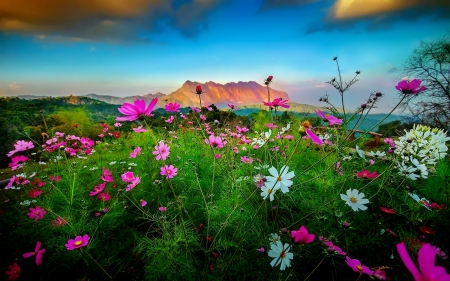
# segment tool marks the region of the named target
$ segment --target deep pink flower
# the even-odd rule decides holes
[[[232,104],[228,104],[228,106],[231,110],[235,110],[240,109],[238,107]]]
[[[201,111],[199,108],[195,107],[191,107],[191,109],[195,112],[200,113]]]
[[[40,207],[41,206],[36,206],[36,208],[29,208],[30,212],[27,215],[31,218],[36,220],[43,219],[46,213],[45,209]]]
[[[358,178],[372,179],[377,177],[380,175],[375,172],[377,171],[370,172],[367,170],[363,170],[359,172],[357,170],[356,174]]]
[[[426,87],[420,85],[422,81],[421,81],[417,79],[413,79],[412,81],[405,80],[401,80],[397,85],[395,88],[399,91],[400,91],[404,94],[417,94],[427,89]]]
[[[166,165],[162,167],[161,168],[160,174],[163,176],[166,176],[166,178],[172,178],[177,175],[177,171],[179,170],[172,165],[168,166],[169,165]]]
[[[264,102],[263,100],[264,105],[267,106],[272,107],[276,107],[280,106],[284,108],[288,108],[291,106],[287,104],[288,100],[284,100],[281,98],[277,98],[270,102]]]
[[[209,144],[210,145],[214,148],[223,148],[224,146],[227,142],[226,140],[222,140],[222,138],[218,136],[218,137],[213,136],[215,135],[211,135],[210,134],[209,139],[205,139],[205,143]]]
[[[8,269],[5,273],[7,276],[6,280],[9,281],[13,281],[19,279],[20,275],[20,271],[21,269],[18,265],[17,263],[12,264],[14,265],[9,265],[8,267],[9,271]]]
[[[309,129],[307,128],[305,128],[305,131],[308,137],[315,143],[321,146],[322,144],[323,146],[323,141]]]
[[[140,154],[141,150],[141,148],[139,147],[135,148],[130,154],[130,158],[135,158]]]
[[[135,177],[130,184],[129,183],[126,189],[126,191],[130,191],[132,189],[138,184],[140,183],[140,179],[139,177]]]
[[[86,234],[83,236],[78,236],[74,239],[71,239],[67,241],[69,242],[65,245],[68,250],[72,250],[80,248],[85,246],[88,244],[90,237]]]
[[[60,176],[51,176],[53,175],[49,176],[49,179],[52,181],[58,182],[62,179],[61,178]]]
[[[215,154],[215,158],[217,159],[221,158],[221,154]]]
[[[352,259],[347,256],[346,257],[346,261],[348,266],[352,268],[355,272],[359,272],[360,274],[365,273],[369,275],[373,275],[374,271],[370,270],[367,266],[361,265],[361,263],[360,261],[356,259]]]
[[[35,198],[42,194],[43,192],[42,190],[34,189],[32,191],[31,189],[28,193],[29,197],[31,198]]]
[[[36,265],[38,265],[38,266],[42,264],[42,256],[46,249],[40,249],[41,245],[41,242],[39,241],[38,240],[35,247],[35,251],[33,252],[24,253],[22,256],[24,257],[22,258],[28,258],[34,255],[36,255]]]
[[[319,110],[315,110],[316,114],[320,117],[326,122],[329,122],[329,125],[338,125],[342,124],[343,120],[336,117],[328,114],[324,114],[323,112]]]
[[[148,204],[147,203],[145,200],[141,199],[140,202],[141,202],[141,206],[143,207]]]
[[[147,108],[146,107],[146,103],[144,99],[140,100],[138,99],[134,101],[134,104],[126,103],[124,103],[119,109],[118,107],[119,112],[127,116],[120,117],[116,117],[116,121],[133,121],[138,119],[143,116],[151,116],[151,113],[154,109],[158,101],[158,98],[154,97],[152,100],[149,104]]]
[[[269,77],[265,80],[266,83],[270,83],[272,81],[273,77],[272,74],[271,76],[267,76]]]
[[[67,224],[67,221],[61,218],[62,217],[57,217],[57,219],[51,221],[51,225],[54,227],[61,227]]]
[[[132,182],[135,178],[134,174],[133,173],[133,172],[128,171],[121,175],[122,180],[125,182]]]
[[[167,207],[161,206],[163,207],[159,207],[158,210],[161,212],[165,212],[167,209]]]
[[[407,268],[413,276],[415,281],[450,281],[450,274],[447,274],[445,268],[440,266],[435,266],[436,249],[437,248],[429,244],[423,244],[419,251],[418,256],[418,260],[419,270],[411,259],[405,246],[404,242],[400,242],[402,243],[397,244],[397,249],[400,256],[403,262]]]
[[[103,174],[102,172],[101,180],[105,182],[114,182],[113,178],[112,177],[112,172],[108,169],[103,169]]]
[[[156,155],[156,160],[166,160],[170,153],[169,149],[171,148],[162,141],[161,140],[157,146],[155,146],[155,151],[152,152],[153,155]]]
[[[89,196],[96,196],[98,194],[103,191],[106,185],[105,181],[104,183],[102,183],[94,187],[94,190],[90,192]]]
[[[13,171],[22,167],[24,162],[25,163],[28,159],[29,161],[29,158],[25,156],[21,155],[17,156],[15,156],[11,158],[11,163],[9,163],[9,166]]]
[[[388,214],[396,214],[396,211],[394,209],[381,206],[380,205],[380,210],[385,213]]]
[[[105,202],[111,200],[111,197],[109,193],[107,192],[102,192],[98,194],[98,198],[102,201]]]
[[[268,123],[268,124],[263,125],[267,127],[269,127],[267,128],[274,129],[278,127],[278,126],[272,123]]]
[[[180,109],[180,104],[176,103],[170,103],[166,105],[165,106],[165,110],[168,112],[180,112],[179,107]]]
[[[241,157],[240,159],[243,163],[252,164],[253,162],[253,158],[245,156]]]
[[[291,238],[293,239],[294,243],[301,244],[307,244],[312,243],[315,237],[315,235],[313,234],[309,234],[308,231],[305,226],[301,226],[299,230],[297,231],[291,231]]]

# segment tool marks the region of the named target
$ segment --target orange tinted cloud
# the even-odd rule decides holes
[[[32,0],[1,0],[0,5],[0,31],[41,35],[48,35],[44,38],[58,37],[77,38],[84,40],[110,39],[127,40],[139,32],[153,32],[158,28],[158,21],[164,17],[170,18],[171,27],[182,29],[193,29],[198,22],[203,20],[207,11],[218,4],[222,0],[186,0],[182,5],[177,5],[167,0]]]
[[[437,7],[443,5],[449,6],[449,2],[442,0],[370,0],[372,1],[364,0],[337,0],[332,9],[331,17],[337,19],[347,19],[377,15],[394,12],[420,5],[435,6]]]

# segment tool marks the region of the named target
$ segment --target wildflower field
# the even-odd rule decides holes
[[[384,138],[374,150],[365,149],[366,134],[351,140],[349,131],[358,127],[383,94],[372,92],[363,105],[354,112],[339,111],[329,103],[328,96],[322,99],[329,105],[327,113],[316,110],[322,124],[313,124],[311,120],[296,118],[281,120],[276,110],[289,107],[289,101],[274,97],[263,102],[267,107],[252,124],[242,124],[235,120],[213,118],[214,109],[201,102],[202,90],[199,85],[192,94],[200,98],[186,115],[179,112],[180,104],[167,103],[165,126],[157,126],[152,114],[157,98],[148,104],[143,100],[122,104],[114,124],[101,123],[102,134],[93,140],[83,135],[83,127],[74,123],[70,131],[62,132],[48,128],[44,140],[23,139],[11,144],[10,167],[14,175],[0,192],[2,216],[0,229],[1,269],[6,280],[432,280],[449,280],[447,255],[450,247],[449,192],[450,168],[446,142],[450,139],[443,130],[419,125],[395,139]],[[406,95],[421,94],[420,80],[401,80],[394,90]],[[345,86],[333,80],[328,83],[336,88],[344,103]],[[131,130],[121,130],[124,123],[133,125]],[[353,128],[346,126],[351,120],[358,120]],[[265,82],[270,93],[269,85],[273,77],[269,76]],[[230,103],[229,111],[237,107]]]

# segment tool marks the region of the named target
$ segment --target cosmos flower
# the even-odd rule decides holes
[[[161,167],[160,173],[162,176],[166,176],[166,178],[172,178],[177,175],[177,171],[179,170],[172,165],[168,166],[169,165],[164,165],[166,166]]]
[[[226,140],[221,140],[223,139],[219,136],[210,135],[208,139],[205,139],[205,143],[209,144],[211,147],[216,148],[223,148],[224,146],[227,142]]]
[[[284,108],[288,108],[291,106],[287,104],[288,100],[284,100],[281,98],[277,98],[270,102],[264,102],[263,100],[263,104],[266,106],[272,107],[276,107],[280,106]]]
[[[270,265],[273,267],[277,266],[281,264],[280,269],[285,271],[286,267],[290,267],[290,260],[293,259],[293,253],[289,253],[290,245],[286,243],[284,245],[279,241],[278,240],[275,244],[271,244],[271,249],[268,253],[269,257],[275,258],[271,261]]]
[[[399,91],[400,91],[404,94],[414,94],[416,95],[421,92],[427,89],[425,86],[420,86],[420,85],[422,81],[421,81],[417,79],[414,79],[410,81],[408,80],[401,80],[397,85],[395,88]]]
[[[78,236],[74,239],[71,239],[67,241],[69,242],[65,245],[68,250],[72,250],[80,248],[86,246],[88,243],[90,238],[89,235],[85,234],[84,236]]]
[[[162,141],[160,141],[156,147],[155,145],[155,150],[151,153],[154,155],[156,155],[156,160],[166,160],[170,153],[169,149],[171,148]]]
[[[152,99],[152,100],[146,108],[146,103],[144,99],[140,100],[138,99],[134,101],[134,104],[126,103],[124,103],[119,109],[118,107],[119,112],[127,116],[120,117],[116,117],[116,121],[133,121],[138,119],[142,117],[143,116],[151,116],[151,113],[154,109],[158,101],[158,97],[156,97]]]
[[[360,261],[356,259],[352,259],[347,256],[346,257],[346,262],[348,266],[352,268],[355,272],[359,272],[360,274],[364,273],[369,275],[373,275],[374,271],[370,270],[367,266],[361,265],[361,263]]]
[[[379,175],[376,171],[370,172],[367,170],[363,170],[359,172],[356,172],[356,174],[358,178],[371,179],[378,177]]]
[[[313,234],[309,234],[308,231],[305,226],[301,226],[299,230],[297,231],[291,231],[291,237],[296,244],[308,244],[314,241],[315,235]]]
[[[359,209],[364,210],[368,209],[367,208],[364,204],[370,203],[369,202],[369,200],[364,198],[364,193],[359,193],[358,189],[348,189],[346,193],[346,195],[342,194],[340,195],[342,200],[344,200],[348,206],[349,205],[354,211],[358,211]]]
[[[283,166],[280,171],[279,174],[275,167],[271,167],[268,172],[272,175],[270,176],[266,176],[267,181],[266,181],[265,185],[275,190],[281,189],[282,192],[285,193],[289,192],[289,188],[293,183],[291,179],[295,176],[294,171],[288,172],[289,168],[288,166]]]
[[[36,265],[38,265],[38,266],[42,264],[42,257],[44,252],[45,254],[46,249],[40,249],[41,245],[41,242],[39,241],[38,240],[35,247],[35,251],[33,252],[24,253],[22,256],[24,257],[22,258],[28,258],[34,255],[36,256],[35,261],[36,259]]]
[[[36,206],[36,208],[29,208],[30,212],[26,215],[35,220],[43,219],[46,213],[45,209],[40,207],[41,206]]]
[[[12,281],[16,280],[20,278],[20,271],[21,269],[17,263],[12,264],[14,265],[10,265],[9,264],[8,269],[5,273],[7,276],[6,280],[8,281]]]
[[[173,102],[175,103],[170,103],[166,105],[165,106],[165,110],[168,112],[180,112],[179,108],[180,108],[181,105],[177,103]]]

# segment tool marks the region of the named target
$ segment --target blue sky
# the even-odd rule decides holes
[[[269,75],[274,75],[272,88],[287,92],[294,102],[320,105],[318,98],[328,92],[331,100],[337,102],[341,99],[332,87],[323,83],[337,76],[336,66],[332,58],[337,55],[344,81],[350,80],[357,69],[361,71],[358,82],[347,94],[346,108],[355,108],[365,101],[370,92],[379,91],[386,93],[376,112],[387,112],[395,103],[397,96],[394,86],[403,75],[394,69],[399,69],[421,41],[429,41],[450,34],[450,4],[442,0],[209,0],[109,0],[74,0],[70,2],[53,0],[16,0],[0,2],[0,96],[29,95],[61,96],[94,93],[102,95],[129,96],[160,92],[168,94],[176,90],[187,80],[203,83],[210,81],[221,83],[244,81],[256,81],[260,83]]]

